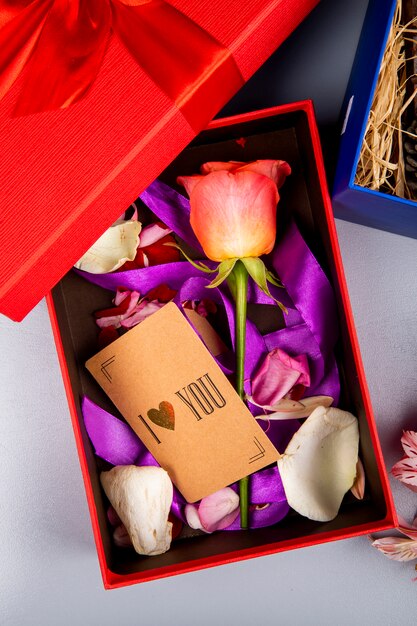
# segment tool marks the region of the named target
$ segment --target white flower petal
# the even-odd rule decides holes
[[[300,514],[313,520],[325,522],[335,518],[344,495],[352,486],[355,480],[359,438],[357,419],[350,413],[334,408],[317,407],[292,438],[284,454],[277,462],[289,505]]]
[[[95,274],[100,274],[114,271],[120,267],[127,261],[134,261],[139,243],[139,234],[141,231],[141,223],[133,220],[127,221],[119,221],[109,228],[81,258],[74,266],[78,269]]]
[[[187,503],[184,510],[185,516],[188,524],[192,529],[199,530],[203,530],[204,532],[208,532],[203,527],[199,515],[198,511],[198,507],[194,504]]]

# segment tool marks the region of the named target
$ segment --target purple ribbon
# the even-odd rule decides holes
[[[287,306],[288,314],[284,316],[285,328],[263,336],[248,319],[247,328],[245,370],[245,391],[251,393],[250,381],[266,354],[275,348],[281,348],[291,355],[306,354],[309,362],[311,382],[308,395],[328,395],[334,397],[334,405],[338,403],[340,388],[337,366],[333,351],[338,336],[336,304],[330,283],[306,244],[296,226],[293,222],[269,258],[272,267],[285,285],[285,289],[271,288],[272,294]],[[97,275],[76,271],[90,282],[112,291],[121,286],[144,294],[163,283],[178,292],[174,300],[182,311],[182,302],[207,297],[207,276],[187,262],[176,262],[137,270]],[[97,454],[114,465],[126,464],[155,465],[156,461],[129,426],[97,406],[89,398],[84,398],[82,406],[87,431]],[[189,224],[189,200],[159,181],[155,181],[140,197],[159,219],[166,224],[189,245],[202,251]],[[277,523],[288,513],[288,507],[277,467],[259,471],[250,477],[250,498],[252,505],[265,504],[269,506],[251,511],[251,527],[256,528]],[[267,434],[278,450],[283,451],[299,425],[298,420],[270,422]],[[225,308],[229,325],[231,342],[234,347],[234,307],[227,287],[224,282],[219,288],[210,290],[210,298]],[[254,303],[275,305],[273,300],[265,294],[250,280],[247,301]],[[183,511],[185,501],[176,489],[172,511],[185,521]],[[217,360],[225,373],[232,372],[222,354]],[[228,530],[240,529],[240,521],[238,517]],[[250,405],[253,415],[259,415],[263,410]]]

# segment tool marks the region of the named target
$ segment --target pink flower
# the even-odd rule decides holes
[[[220,262],[229,259],[252,257],[259,257],[270,252],[274,246],[276,235],[276,211],[279,198],[278,190],[291,170],[287,162],[276,160],[261,160],[250,163],[222,162],[205,163],[201,168],[201,175],[180,177],[176,180],[184,186],[189,195],[191,208],[190,223],[208,258]]]
[[[388,558],[398,561],[407,561],[417,559],[417,530],[416,519],[410,527],[403,519],[399,518],[400,526],[396,529],[401,532],[406,537],[396,537],[392,536],[374,540],[372,544]]]
[[[287,355],[283,350],[276,348],[267,355],[260,368],[252,381],[252,398],[255,403],[261,406],[274,406],[283,398],[289,395],[293,399],[298,399],[306,387],[310,386],[310,381],[309,368],[307,358],[305,354],[294,357]],[[292,396],[292,389],[297,397]]]
[[[412,491],[417,492],[417,433],[413,431],[404,431],[401,440],[402,445],[405,455],[402,459],[393,466],[392,470],[392,474]]]
[[[192,528],[202,530],[209,533],[226,528],[233,523],[239,514],[239,497],[230,487],[226,487],[205,498],[203,498],[199,504],[187,504],[185,507],[185,514],[188,525]]]

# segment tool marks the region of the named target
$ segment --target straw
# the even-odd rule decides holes
[[[398,0],[382,63],[357,167],[355,183],[373,190],[380,190],[404,198],[414,199],[413,191],[407,185],[403,152],[403,142],[411,137],[417,144],[417,135],[403,129],[403,115],[411,103],[415,100],[417,93],[417,86],[413,85],[413,92],[408,96],[409,83],[416,75],[407,76],[406,63],[412,59],[406,59],[406,42],[414,42],[417,35],[417,15],[405,25],[402,24],[402,1]]]

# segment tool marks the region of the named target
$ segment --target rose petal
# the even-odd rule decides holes
[[[223,162],[217,161],[219,162],[207,162],[201,165],[200,170],[201,174],[207,174],[214,171],[234,171],[246,164],[243,162],[235,161]]]
[[[216,313],[217,309],[217,308],[214,302],[208,299],[204,299],[200,301],[194,306],[193,307],[200,316],[205,318],[211,313]]]
[[[231,488],[226,487],[202,499],[198,509],[199,516],[203,529],[208,532],[212,532],[225,528],[235,521],[239,513],[239,497]]]
[[[107,511],[107,517],[111,525],[115,527],[121,525],[122,523],[119,516],[118,515],[114,508],[110,505]]]
[[[172,232],[166,225],[161,222],[156,222],[143,228],[141,234],[139,248],[142,248],[150,246]]]
[[[98,347],[100,350],[108,346],[114,341],[119,338],[119,334],[117,330],[114,326],[108,326],[108,327],[101,329],[98,336]]]
[[[125,289],[122,287],[118,287],[116,291],[116,296],[115,294],[114,302],[115,306],[119,306],[130,296],[131,292],[131,290]]]
[[[406,457],[401,460],[394,465],[391,471],[392,475],[399,480],[411,490],[417,493],[417,457]]]
[[[333,408],[317,407],[293,436],[284,454],[278,461],[278,466],[289,505],[300,514],[313,520],[323,522],[335,519],[344,495],[352,486],[355,478],[358,453],[359,434],[357,419],[350,413]]]
[[[407,561],[417,559],[417,541],[412,539],[396,537],[388,537],[379,539],[373,541],[372,545],[380,551],[387,557],[390,559],[398,561]]]
[[[135,326],[143,321],[148,317],[163,307],[166,304],[157,301],[149,302],[145,300],[139,304],[134,313],[125,319],[121,320],[121,326],[124,328],[131,328]]]
[[[180,185],[184,186],[185,189],[189,196],[190,196],[196,186],[200,181],[204,179],[204,176],[196,175],[192,175],[194,176],[183,176],[177,177],[177,183]]]
[[[175,515],[171,512],[170,513],[168,517],[168,521],[171,522],[172,526],[172,538],[173,540],[179,536],[182,530],[183,524],[181,520]]]
[[[112,272],[119,268],[127,261],[131,261],[135,258],[137,249],[139,244],[139,234],[141,230],[141,222],[129,220],[118,223],[109,228],[81,258],[75,265],[76,268],[94,274],[99,274]]]
[[[112,326],[115,328],[119,328],[122,320],[130,316],[135,309],[140,296],[139,292],[126,290],[118,288],[116,294],[114,301],[116,303],[120,303],[115,307],[106,309],[95,312],[96,323],[101,328]]]
[[[291,168],[287,162],[280,160],[258,160],[244,165],[236,169],[235,171],[249,171],[264,175],[273,180],[277,184],[278,190],[285,181],[286,177],[291,174]]]
[[[417,457],[417,432],[411,431],[404,431],[402,436],[401,441],[405,454],[409,457]]]
[[[166,303],[172,300],[176,295],[178,291],[171,289],[167,284],[162,284],[148,292],[145,297],[149,301],[157,300],[160,302]]]
[[[196,505],[187,503],[184,509],[184,512],[186,519],[188,525],[192,528],[198,530],[203,530],[204,532],[208,532],[202,526],[198,511],[198,507]]]
[[[166,236],[150,246],[143,248],[144,257],[143,260],[144,265],[150,266],[174,262],[180,261],[180,252],[176,247],[165,245],[168,243],[175,243],[174,237],[170,235],[166,235]]]
[[[275,404],[291,391],[296,384],[301,384],[305,386],[310,386],[309,366],[306,355],[300,355],[295,357],[291,357],[278,347],[269,353],[265,358],[260,368],[252,381],[252,399],[260,406],[270,406]]]

